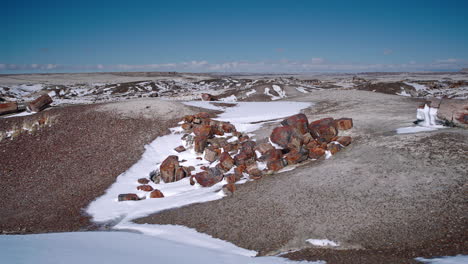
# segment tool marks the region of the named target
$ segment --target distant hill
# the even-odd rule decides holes
[[[464,72],[468,73],[468,68],[464,68],[459,71]]]

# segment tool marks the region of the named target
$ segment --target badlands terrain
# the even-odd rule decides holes
[[[468,73],[392,73],[264,75],[243,74],[231,75],[165,72],[161,73],[107,73],[0,75],[0,103],[11,102],[26,103],[46,94],[53,100],[48,108],[38,113],[24,111],[0,116],[0,233],[0,244],[4,251],[41,247],[40,243],[26,246],[22,234],[69,232],[59,239],[72,242],[76,238],[93,241],[123,240],[126,244],[154,242],[153,251],[140,250],[141,255],[163,259],[165,263],[184,263],[183,252],[202,255],[215,263],[285,263],[290,261],[325,261],[329,263],[420,263],[436,257],[455,256],[453,260],[464,262],[468,253],[467,197],[468,189]],[[265,153],[255,153],[254,162],[261,173],[245,171],[235,181],[228,177],[229,171],[217,181],[206,186],[202,176],[192,177],[185,171],[181,180],[166,182],[160,168],[168,156],[177,155],[182,168],[193,166],[192,174],[213,171],[220,162],[217,155],[212,162],[207,149],[199,155],[195,150],[198,145],[182,138],[187,131],[197,133],[194,118],[213,126],[212,121],[232,124],[238,133],[222,131],[211,139],[223,137],[238,147],[244,142],[271,145],[286,152],[289,146],[279,147],[271,135],[273,130],[284,125],[283,119],[301,113],[306,116],[308,123],[326,118],[352,118],[352,128],[338,129],[338,136],[352,138],[350,145],[342,143],[336,152],[332,142],[325,146],[325,154],[315,158],[310,154],[299,162],[286,153],[286,163],[273,171],[260,159]],[[438,111],[433,116],[435,124],[421,120],[415,124],[418,108],[420,113],[428,109]],[[154,192],[139,190],[139,179],[153,180],[143,184],[162,191],[163,198],[151,198]],[[121,236],[126,232],[140,232],[149,237]],[[119,194],[135,194],[124,197],[138,200],[119,201]],[[173,149],[181,145],[188,150],[179,153]],[[53,240],[53,233],[41,241]],[[92,236],[103,233],[110,238]],[[180,251],[170,251],[174,247],[180,247]]]

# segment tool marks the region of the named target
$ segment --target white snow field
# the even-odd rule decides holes
[[[163,246],[154,246],[155,242],[150,243],[153,254],[169,254],[170,263],[178,263],[193,254],[192,251],[200,253],[208,251],[205,263],[286,263],[284,259],[268,258],[252,258],[258,252],[242,249],[228,242],[213,238],[189,228],[181,226],[155,225],[143,225],[132,223],[131,220],[161,211],[186,205],[220,199],[224,196],[220,188],[227,182],[223,181],[211,187],[202,187],[197,184],[190,186],[189,177],[173,183],[150,183],[154,188],[162,191],[165,197],[161,199],[146,199],[138,201],[130,201],[118,202],[117,198],[120,193],[135,193],[141,197],[148,196],[148,192],[136,191],[137,179],[148,176],[150,172],[158,168],[164,159],[170,155],[178,155],[180,160],[185,159],[184,166],[193,166],[197,169],[193,173],[201,171],[200,166],[214,166],[218,163],[210,163],[205,160],[199,160],[195,158],[204,156],[196,153],[191,149],[181,153],[177,153],[172,149],[185,143],[181,139],[182,133],[180,128],[173,128],[171,134],[157,138],[147,146],[142,158],[128,170],[119,176],[114,184],[107,190],[105,194],[91,203],[87,209],[87,211],[95,222],[119,221],[113,228],[117,230],[131,230],[158,237],[152,239]],[[309,107],[312,103],[290,102],[240,102],[231,107],[219,107],[210,102],[197,101],[185,103],[188,105],[224,111],[215,120],[228,121],[235,125],[238,131],[245,133],[252,132],[261,127],[263,123],[282,118],[298,113],[302,109]],[[184,253],[172,259],[172,250],[170,250],[172,243],[178,243]],[[108,234],[97,233],[100,239]],[[247,177],[238,183],[248,181]],[[130,240],[128,244],[135,244]],[[74,232],[68,235],[73,237]]]
[[[11,264],[62,264],[105,263],[122,264],[147,262],[151,263],[174,264],[184,263],[223,264],[239,264],[243,263],[258,264],[311,263],[326,263],[324,262],[295,262],[279,257],[265,257],[251,258],[251,252],[239,248],[237,252],[232,252],[232,247],[229,243],[211,238],[208,247],[203,239],[199,240],[191,234],[184,236],[188,243],[181,243],[146,235],[127,232],[70,232],[66,233],[58,233],[23,235],[0,236],[0,262]]]
[[[423,258],[422,257],[414,259],[423,263],[432,264],[464,264],[468,263],[468,255],[458,255],[456,256],[450,256],[435,258],[429,259]]]
[[[308,239],[305,241],[315,246],[324,247],[335,247],[339,246],[339,243],[326,239]]]

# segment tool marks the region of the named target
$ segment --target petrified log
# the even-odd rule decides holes
[[[6,103],[1,103],[0,106],[0,115],[8,114],[11,113],[15,113],[19,111],[17,102],[8,102]]]
[[[45,94],[41,96],[28,104],[27,109],[28,111],[33,112],[39,112],[43,110],[54,101],[52,99],[48,94]]]

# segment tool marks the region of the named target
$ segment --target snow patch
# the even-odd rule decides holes
[[[315,246],[326,247],[326,246],[335,247],[339,246],[339,243],[326,239],[308,239],[305,241]]]
[[[459,255],[455,256],[448,256],[436,258],[429,259],[420,257],[414,259],[420,262],[426,263],[441,264],[464,264],[468,263],[468,255]]]

